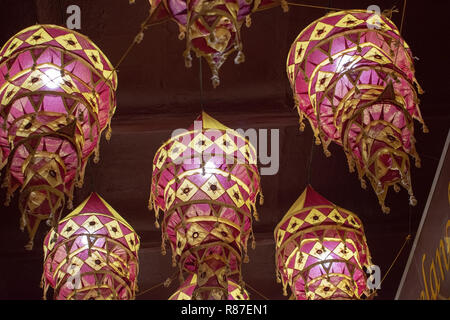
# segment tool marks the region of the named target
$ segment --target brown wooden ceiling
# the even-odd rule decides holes
[[[210,85],[210,69],[203,62],[203,103],[205,111],[232,128],[280,128],[280,170],[276,176],[263,176],[262,181],[266,204],[259,209],[261,221],[254,224],[258,248],[250,253],[250,263],[244,266],[244,281],[271,299],[283,299],[281,287],[275,280],[273,228],[307,185],[307,162],[313,151],[311,182],[316,190],[333,202],[357,213],[363,221],[374,262],[385,272],[400,248],[410,228],[414,235],[422,214],[449,126],[450,120],[446,96],[450,82],[443,72],[448,72],[448,58],[445,49],[447,37],[442,38],[447,29],[444,9],[410,1],[407,8],[403,34],[419,60],[416,64],[417,77],[427,93],[421,97],[422,112],[431,132],[425,135],[416,127],[417,150],[422,158],[422,169],[412,168],[412,179],[418,205],[409,209],[407,192],[390,193],[386,202],[391,206],[391,215],[383,215],[372,190],[362,190],[356,175],[349,173],[343,151],[335,145],[331,146],[332,158],[325,158],[320,147],[311,148],[312,134],[308,127],[303,134],[298,131],[297,118],[285,72],[285,59],[292,41],[305,26],[326,13],[320,9],[293,7],[285,14],[279,7],[253,14],[252,28],[242,30],[246,63],[235,66],[231,57],[220,70],[221,84],[216,90]],[[188,127],[201,110],[199,62],[195,59],[192,69],[185,69],[182,54],[186,43],[177,39],[178,30],[174,22],[168,22],[148,29],[143,42],[135,47],[119,69],[118,109],[113,122],[113,135],[110,142],[103,141],[101,148],[101,163],[88,165],[85,187],[77,192],[75,202],[79,203],[92,191],[98,192],[135,227],[142,241],[139,285],[142,291],[163,281],[174,272],[169,257],[160,256],[160,231],[155,229],[153,214],[146,209],[149,192],[152,160],[156,150],[175,128]],[[63,25],[66,18],[65,8],[72,4],[80,5],[82,13],[81,32],[90,37],[115,64],[133,39],[149,8],[146,0],[137,0],[135,5],[129,5],[127,0],[3,0],[0,15],[0,43],[6,42],[8,38],[23,28],[36,23],[50,23]],[[27,235],[19,232],[17,203],[13,202],[9,208],[0,207],[2,222],[0,229],[0,265],[3,275],[0,285],[0,299],[41,299],[40,285],[42,250],[38,244],[32,253],[23,250]],[[382,286],[377,299],[393,299],[410,249],[408,245]],[[348,0],[300,2],[342,8],[368,8],[374,1]],[[176,281],[168,288],[159,288],[141,295],[138,299],[165,299],[176,289]],[[401,10],[403,1],[375,1],[383,9],[391,8],[395,5]],[[392,19],[399,25],[402,13],[396,13]],[[43,240],[44,230],[40,230],[36,243]],[[262,298],[250,290],[253,299]],[[1,203],[5,195],[2,189],[0,196]]]

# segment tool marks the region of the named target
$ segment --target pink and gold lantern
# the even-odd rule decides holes
[[[420,160],[415,148],[414,127],[413,118],[423,124],[424,133],[427,131],[418,106],[419,102],[416,90],[423,93],[414,75],[413,55],[397,28],[387,17],[362,10],[352,10],[331,13],[313,22],[300,33],[292,45],[287,60],[287,71],[300,117],[300,130],[304,129],[303,118],[308,119],[316,137],[316,144],[322,143],[326,155],[331,156],[327,146],[333,141],[344,148],[351,173],[356,166],[362,187],[366,187],[364,176],[368,178],[377,195],[383,211],[388,214],[389,209],[384,203],[390,185],[398,192],[401,185],[409,192],[411,206],[416,204],[411,185],[409,155],[415,158],[416,167],[420,167]]]
[[[22,214],[21,229],[27,227],[30,238],[27,248],[32,249],[33,239],[40,221],[47,220],[50,225],[56,225],[68,197],[68,207],[72,210],[72,200],[75,185],[82,187],[85,168],[91,154],[95,153],[95,162],[99,161],[99,145],[102,132],[108,128],[107,138],[110,139],[110,122],[116,108],[115,93],[117,86],[117,76],[108,60],[98,47],[85,36],[62,27],[51,25],[36,25],[23,30],[11,38],[0,51],[0,169],[6,166],[6,174],[3,185],[7,188],[7,205],[14,191],[20,190],[19,208]]]
[[[364,269],[372,266],[371,259],[361,220],[353,213],[337,206],[321,196],[309,185],[282,219],[275,229],[277,280],[283,284],[284,295],[287,295],[287,287],[289,286],[292,292],[291,299],[304,300],[336,300],[359,299],[371,297],[374,292],[367,287],[367,276]]]
[[[220,83],[219,74],[219,70],[229,55],[236,51],[237,53],[234,61],[237,65],[245,61],[241,34],[241,28],[244,23],[244,21],[249,28],[251,23],[250,14],[257,9],[261,1],[249,0],[217,0],[213,1],[193,0],[149,0],[153,11],[157,10],[162,4],[165,8],[171,18],[179,25],[179,40],[186,39],[186,49],[184,53],[186,67],[192,67],[192,61],[191,50],[193,50],[198,57],[203,57],[209,65],[212,73],[212,83],[215,89]]]
[[[60,221],[57,227],[49,232],[44,241],[44,269],[43,276],[44,300],[47,296],[47,291],[51,286],[54,290],[54,299],[61,300],[112,300],[125,300],[134,299],[137,288],[139,238],[131,226],[103,199],[94,192],[84,202],[65,218]]]
[[[163,211],[162,228],[162,250],[165,255],[165,241],[169,240],[172,251],[172,261],[174,266],[178,265],[180,272],[180,282],[182,286],[172,298],[211,299],[244,298],[249,296],[245,293],[241,272],[242,262],[248,262],[247,249],[248,240],[252,238],[254,247],[254,238],[252,228],[252,213],[257,220],[256,200],[261,191],[255,150],[252,144],[235,131],[224,126],[204,112],[189,130],[182,130],[159,148],[154,159],[150,203],[149,207],[155,210],[158,228],[159,211]],[[243,292],[237,296],[234,292],[237,286]]]

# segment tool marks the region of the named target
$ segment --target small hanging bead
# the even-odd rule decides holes
[[[251,17],[252,16],[248,15],[246,17],[246,27],[249,28],[251,27],[252,19],[251,21]]]

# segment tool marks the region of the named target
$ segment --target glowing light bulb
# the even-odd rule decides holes
[[[61,74],[59,70],[53,69],[49,69],[44,72],[46,79],[44,79],[44,82],[47,87],[51,89],[55,89],[58,88],[63,81],[62,77],[61,79]]]

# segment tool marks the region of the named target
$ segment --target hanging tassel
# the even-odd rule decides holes
[[[289,7],[287,1],[285,0],[281,0],[281,6],[284,13],[288,12],[289,11]]]
[[[168,288],[172,282],[172,279],[171,278],[167,278],[164,283],[164,287]]]
[[[95,164],[98,164],[100,160],[100,148],[99,146],[100,140],[99,138],[98,143],[95,149],[95,153],[94,160],[93,160]]]
[[[262,192],[262,189],[259,194],[259,203],[261,207],[264,203],[264,196]]]
[[[34,241],[33,240],[29,240],[29,242],[24,246],[25,250],[30,251],[32,250],[34,245]]]
[[[151,211],[153,210],[153,202],[152,195],[151,193],[148,203],[148,210]]]
[[[252,16],[248,15],[246,17],[246,27],[249,28],[251,27],[252,19],[251,21],[251,17]]]
[[[19,222],[19,227],[22,232],[24,232],[24,230],[27,224],[25,216],[25,214],[22,214],[20,219]]]
[[[186,33],[184,31],[180,31],[178,35],[178,39],[180,40],[184,40],[185,38]]]
[[[393,187],[395,192],[398,193],[400,190],[400,188],[398,184],[394,184]]]
[[[410,205],[412,206],[416,206],[417,204],[417,200],[414,195],[410,195],[409,202]]]
[[[316,135],[315,136],[315,143],[316,145],[320,145],[321,143],[321,142],[320,138]]]
[[[246,252],[243,262],[245,263],[249,263],[249,257]]]
[[[245,57],[244,53],[240,50],[239,50],[234,60],[235,65],[236,64],[240,64],[244,62],[245,62]]]
[[[185,51],[184,55],[185,63],[185,67],[187,68],[191,68],[192,66],[192,57],[190,51],[191,50],[186,50],[188,51]]]
[[[365,190],[367,187],[366,181],[365,181],[362,177],[360,181],[361,183],[361,188]]]
[[[110,141],[112,134],[112,130],[110,120],[108,123],[108,127],[106,132],[105,137],[107,141]]]
[[[288,295],[287,292],[287,284],[283,284],[283,296],[287,296]]]
[[[217,88],[220,84],[220,79],[218,75],[214,75],[211,77],[213,88]]]
[[[253,250],[257,249],[256,248],[256,241],[254,236],[253,235],[252,241],[252,245],[251,245]]]
[[[423,124],[422,129],[423,133],[429,133],[429,130],[427,126],[425,125],[427,124]]]

